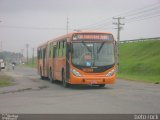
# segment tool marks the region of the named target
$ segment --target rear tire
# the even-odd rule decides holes
[[[52,76],[52,71],[50,67],[49,72],[49,79],[50,83],[53,83]]]
[[[49,73],[49,79],[51,83],[54,83],[55,82],[54,78],[51,67]]]
[[[43,81],[44,79],[44,77],[42,75],[42,71],[40,67],[40,76]]]

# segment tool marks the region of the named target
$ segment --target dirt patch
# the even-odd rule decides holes
[[[6,91],[0,92],[0,94],[14,93],[20,92],[31,91],[32,90],[33,91],[42,90],[48,88],[48,86],[39,86],[35,88],[27,88],[15,90],[10,91]]]

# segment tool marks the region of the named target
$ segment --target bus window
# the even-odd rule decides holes
[[[40,48],[38,51],[38,59],[41,59],[42,57],[42,50]]]
[[[59,43],[58,41],[56,47],[55,52],[55,56],[58,57],[59,55]]]
[[[63,56],[63,41],[58,42],[60,43],[59,47],[60,45],[59,50],[59,57]]]
[[[54,48],[52,43],[51,47],[50,51],[51,49],[51,56],[50,56],[52,59],[53,55],[53,50]]]
[[[49,57],[50,59],[53,55],[53,45],[51,43],[49,46]]]
[[[42,60],[42,50],[40,50],[40,57]]]
[[[38,59],[40,59],[40,51],[39,49],[37,53],[38,53],[37,57],[38,55]]]
[[[43,57],[42,55],[43,59],[46,57],[46,49],[44,47],[43,52]]]
[[[52,53],[53,51],[53,56],[51,57],[55,58],[56,54],[56,46],[53,46]]]
[[[58,42],[58,48],[60,48],[60,42]]]
[[[66,56],[66,41],[63,41],[63,56]]]
[[[90,66],[94,67],[101,66],[111,65],[114,64],[115,60],[114,62],[114,49],[113,44],[109,43],[111,44],[103,43],[104,42],[100,43],[96,42],[95,43],[91,43],[85,42],[87,43],[73,43],[73,48],[72,61],[74,65],[85,66]]]

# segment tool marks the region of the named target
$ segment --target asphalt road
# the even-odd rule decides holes
[[[5,72],[13,77],[16,84],[12,86],[0,88],[0,113],[28,113],[32,114],[41,113],[61,113],[59,114],[68,113],[76,113],[93,114],[98,113],[96,114],[123,113],[130,113],[134,114],[141,113],[160,113],[160,85],[154,84],[137,82],[133,81],[129,81],[117,79],[116,85],[108,85],[104,88],[100,88],[91,86],[73,86],[70,88],[65,88],[59,83],[54,84],[50,84],[47,80],[41,80],[37,73],[36,69],[21,67],[16,67],[14,71],[10,70]]]

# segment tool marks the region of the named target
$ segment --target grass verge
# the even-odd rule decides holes
[[[33,59],[29,59],[28,63],[29,64],[25,63],[24,66],[33,68],[37,68],[37,58],[36,57]]]
[[[2,72],[0,72],[0,87],[3,87],[13,85],[13,80],[12,82],[13,78],[7,75]]]
[[[118,75],[119,78],[122,78],[130,80],[143,81],[147,82],[156,83],[156,84],[160,83],[160,61],[159,63],[160,57],[160,40],[154,40],[152,41],[135,42],[127,43],[122,43],[120,46],[120,72]]]
[[[132,75],[122,74],[118,74],[117,77],[123,79],[131,80],[145,82],[151,83],[160,84],[160,75],[154,76],[148,76],[136,75]]]

